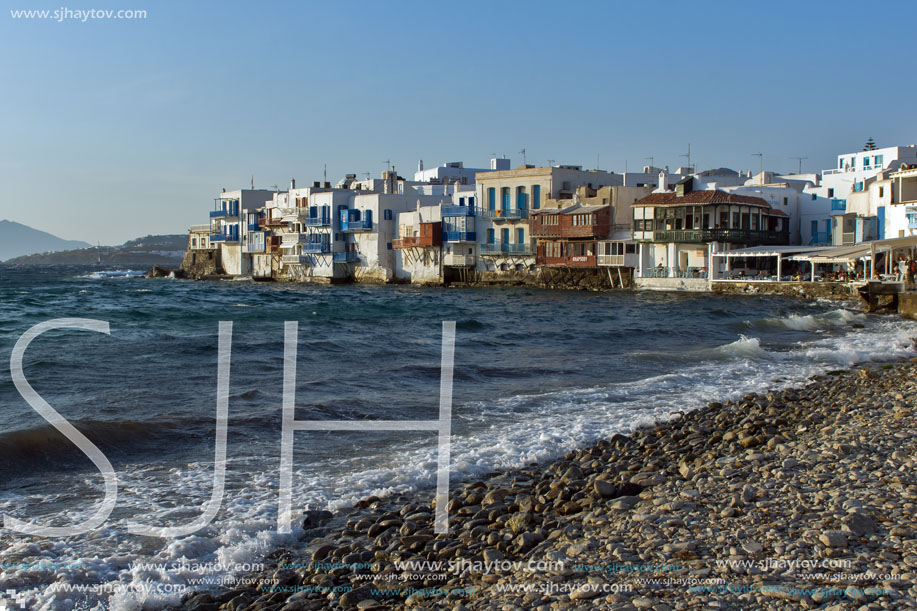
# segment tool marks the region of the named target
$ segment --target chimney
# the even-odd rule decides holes
[[[423,160],[421,159],[418,164],[418,172],[422,172],[424,168],[423,164]]]
[[[323,183],[323,187],[326,188],[331,188],[331,184],[330,181],[326,181]]]
[[[313,181],[313,183],[312,187],[315,188],[320,188],[321,184],[320,181]]]
[[[290,182],[290,189],[292,190],[296,188],[295,178],[292,178]]]

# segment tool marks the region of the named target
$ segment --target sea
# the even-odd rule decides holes
[[[514,288],[423,288],[407,286],[321,286],[243,281],[202,282],[145,278],[135,270],[0,267],[0,515],[0,601],[15,609],[160,609],[177,603],[186,592],[236,584],[276,548],[294,544],[303,533],[299,519],[287,535],[278,531],[285,322],[298,321],[295,402],[296,420],[426,420],[439,418],[443,321],[455,323],[450,485],[487,473],[549,460],[599,439],[672,418],[674,413],[756,392],[803,384],[812,376],[834,370],[914,356],[917,321],[861,313],[856,304],[771,297],[623,291],[585,292]],[[348,431],[297,431],[294,435],[292,494],[294,510],[340,510],[369,495],[415,494],[419,502],[433,502],[438,437],[431,431],[371,431],[362,426]],[[106,481],[89,457],[39,415],[15,387],[10,362],[16,345],[33,326],[64,317],[107,322],[109,334],[74,328],[50,330],[34,337],[22,357],[25,380],[46,403],[86,436],[112,465],[117,479],[117,500],[107,520],[84,534],[57,536],[26,535],[9,528],[11,517],[34,525],[64,527],[82,523],[100,511]],[[232,322],[225,495],[212,522],[180,538],[128,534],[129,521],[158,527],[186,525],[200,517],[212,493],[216,434],[219,323]]]

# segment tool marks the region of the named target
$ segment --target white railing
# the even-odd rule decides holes
[[[291,234],[282,234],[281,237],[282,247],[295,246],[295,245],[307,242],[309,238],[308,234],[300,233],[295,233]]]
[[[195,225],[191,225],[189,230],[192,232],[203,232],[210,233],[211,228],[211,224],[199,224]]]
[[[473,255],[446,254],[443,258],[443,264],[447,266],[457,266],[461,267],[472,266],[475,264],[475,259]]]
[[[281,260],[283,264],[308,264],[308,257],[300,255],[283,255]]]

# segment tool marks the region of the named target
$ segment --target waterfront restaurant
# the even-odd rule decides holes
[[[789,242],[789,219],[785,213],[772,207],[763,198],[739,195],[718,190],[693,190],[693,178],[687,178],[678,184],[674,192],[653,193],[633,203],[633,238],[639,247],[636,274],[637,278],[706,278],[713,261],[710,252],[728,250],[734,247],[768,246],[785,245]]]

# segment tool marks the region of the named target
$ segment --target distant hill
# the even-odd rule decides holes
[[[18,257],[5,261],[6,265],[85,265],[149,267],[156,265],[177,267],[181,262],[188,240],[187,234],[148,236],[128,241],[119,246],[89,247],[58,252],[35,254]]]
[[[6,220],[0,220],[0,261],[15,257],[36,253],[77,249],[91,246],[86,242],[61,239],[49,233],[35,229],[19,223]]]

